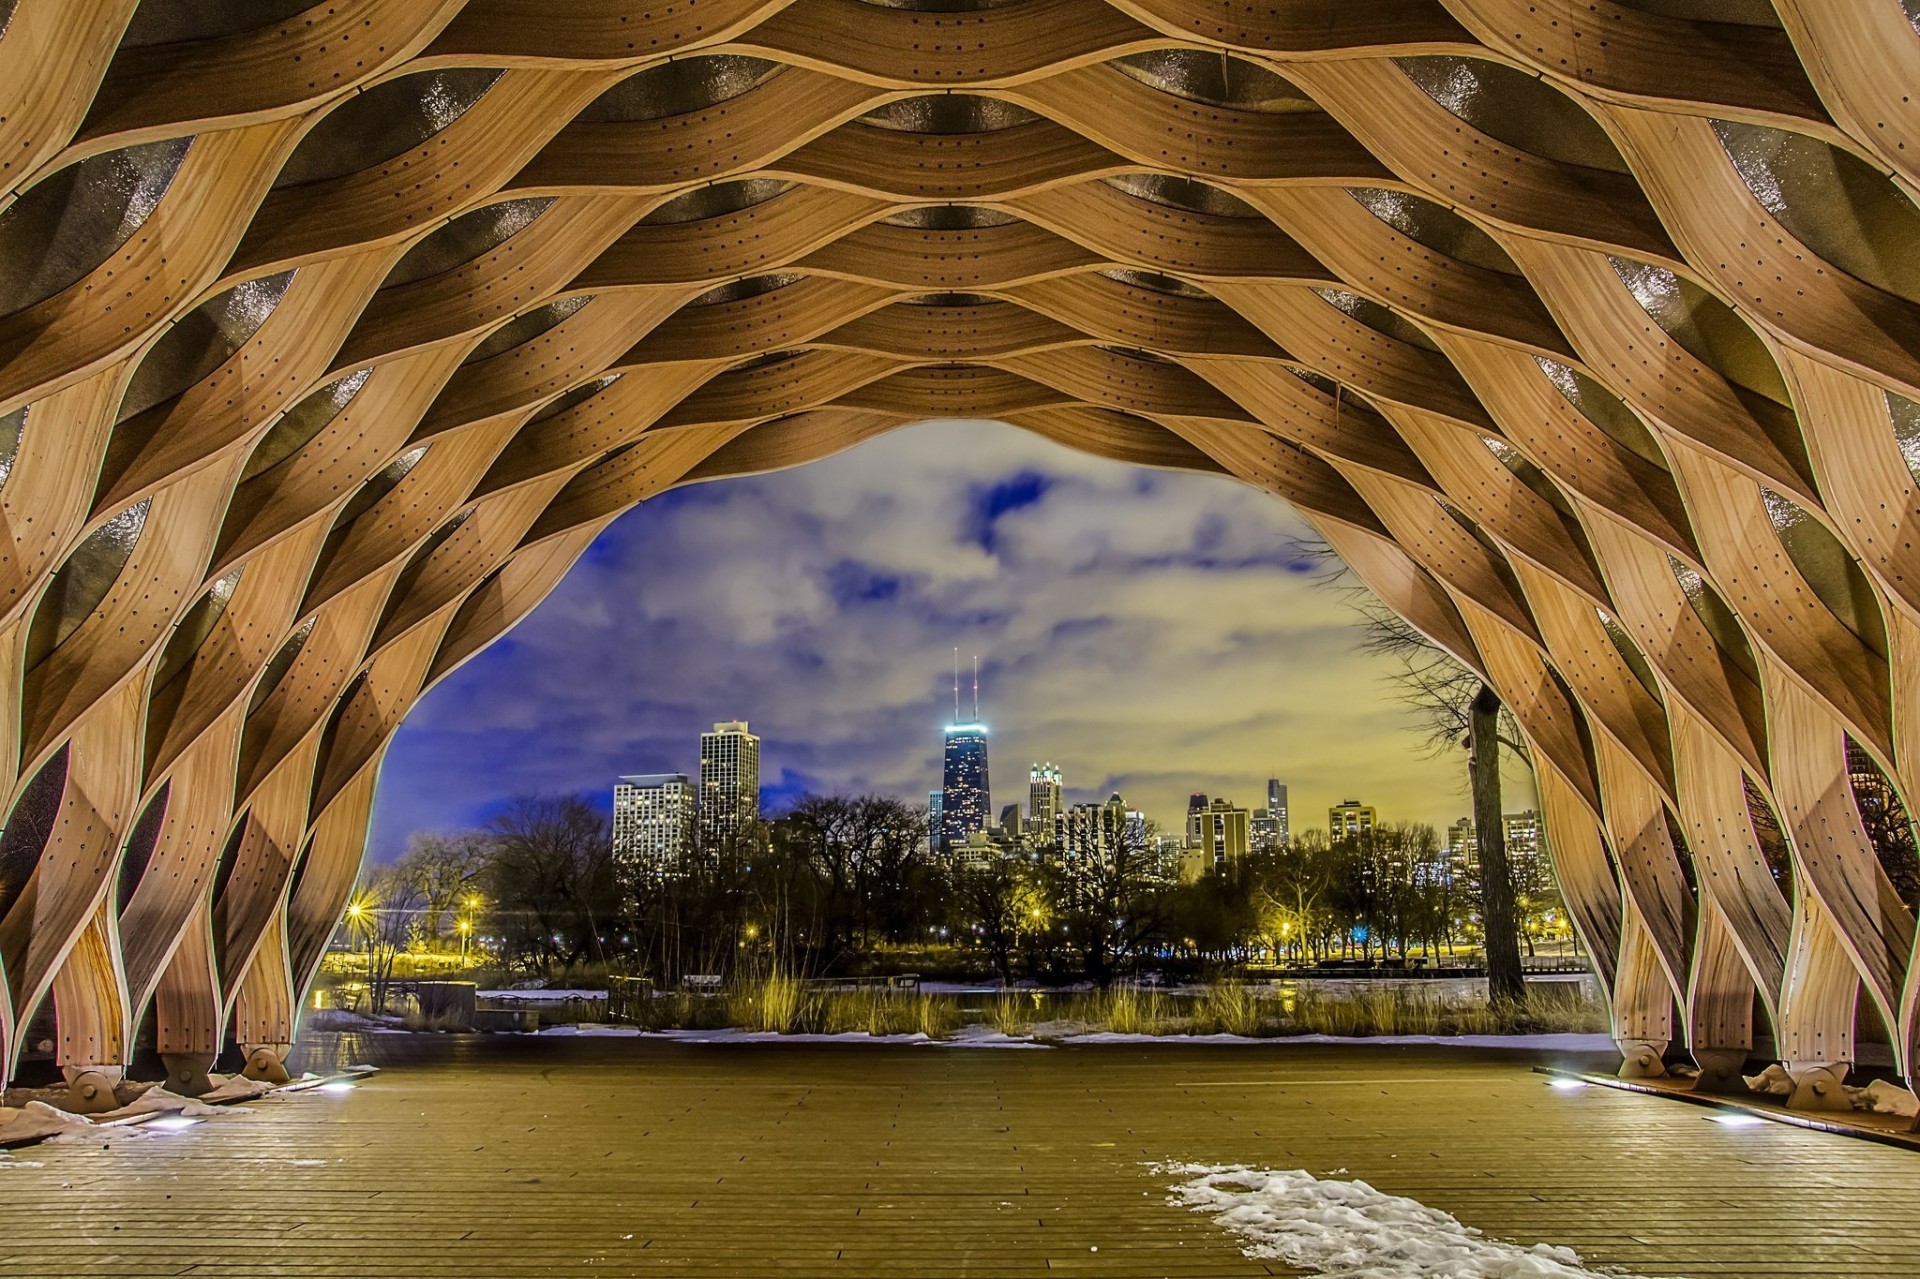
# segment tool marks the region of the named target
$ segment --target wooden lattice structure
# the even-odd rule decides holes
[[[26,1021],[51,998],[68,1077],[113,1078],[145,1018],[186,1077],[230,1042],[271,1072],[358,868],[381,751],[417,696],[532,609],[609,520],[669,486],[805,462],[923,417],[994,417],[1106,457],[1230,474],[1293,503],[1383,599],[1489,679],[1516,714],[1536,761],[1559,879],[1613,1000],[1629,1067],[1674,1042],[1724,1071],[1762,1027],[1811,1100],[1855,1059],[1856,1022],[1884,1028],[1903,1073],[1913,1052],[1917,973],[1902,869],[1865,828],[1855,784],[1915,797],[1920,787],[1920,265],[1920,4],[1899,0],[417,0],[0,0],[0,666],[7,824],[0,845],[0,1063],[18,1062]]]

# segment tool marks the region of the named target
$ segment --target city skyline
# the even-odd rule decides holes
[[[525,623],[435,687],[399,731],[384,770],[370,842],[376,861],[397,856],[410,832],[480,825],[516,790],[605,792],[613,776],[690,769],[686,744],[722,716],[747,716],[764,742],[763,803],[771,811],[803,791],[882,791],[920,802],[940,777],[940,730],[951,713],[952,649],[978,653],[993,752],[1020,787],[1031,761],[1053,759],[1067,773],[1065,803],[1100,802],[1117,789],[1147,812],[1176,819],[1196,788],[1255,807],[1268,775],[1286,779],[1294,811],[1309,814],[1360,791],[1400,818],[1444,826],[1466,810],[1464,752],[1433,760],[1383,677],[1388,662],[1357,651],[1358,623],[1341,591],[1325,586],[1303,521],[1256,490],[1222,477],[1166,472],[1090,458],[1003,424],[939,421],[908,428],[807,468],[677,490],[643,504],[613,525]],[[1513,775],[1513,798],[1531,803],[1531,784]]]

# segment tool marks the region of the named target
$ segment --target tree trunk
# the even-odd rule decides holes
[[[1490,999],[1495,1003],[1525,1004],[1526,994],[1517,936],[1513,882],[1504,841],[1498,730],[1500,702],[1494,691],[1483,685],[1472,702],[1470,724],[1470,775],[1482,891],[1482,911]]]

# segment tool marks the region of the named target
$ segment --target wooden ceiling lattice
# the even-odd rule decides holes
[[[358,868],[381,751],[418,695],[525,615],[622,510],[677,484],[798,464],[924,417],[994,417],[1102,456],[1234,475],[1293,503],[1379,595],[1499,688],[1533,748],[1557,868],[1632,1061],[1677,1042],[1722,1065],[1767,1028],[1798,1079],[1827,1082],[1854,1059],[1857,1008],[1888,1029],[1903,1071],[1915,1038],[1914,917],[1865,831],[1849,780],[1851,739],[1901,795],[1920,795],[1920,341],[1920,21],[1894,0],[1267,0],[901,0],[331,0],[17,0],[0,8],[0,679],[17,713],[0,724],[9,819],[0,842],[0,1062],[18,1062],[26,1020],[51,996],[69,1075],[113,1075],[146,1017],[185,1079],[229,1042],[272,1070]]]

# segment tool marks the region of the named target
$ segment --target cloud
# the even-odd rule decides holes
[[[760,735],[770,799],[812,788],[878,789],[918,798],[938,782],[941,726],[952,713],[952,654],[981,657],[982,713],[992,727],[996,806],[1024,798],[1027,764],[1043,758],[1062,766],[1073,799],[1102,798],[1114,788],[1164,821],[1177,821],[1192,790],[1259,803],[1269,769],[1289,784],[1297,824],[1350,795],[1378,804],[1384,817],[1443,822],[1465,812],[1462,760],[1427,758],[1373,659],[1359,652],[1349,605],[1320,582],[1305,522],[1273,498],[1223,477],[1148,470],[1088,457],[1002,424],[942,421],[920,424],[798,470],[678,489],[637,507],[608,530],[549,599],[513,633],[430,692],[399,731],[384,771],[373,829],[373,855],[391,856],[410,830],[471,824],[516,791],[607,790],[618,773],[696,770],[699,732],[721,719],[748,718]]]

